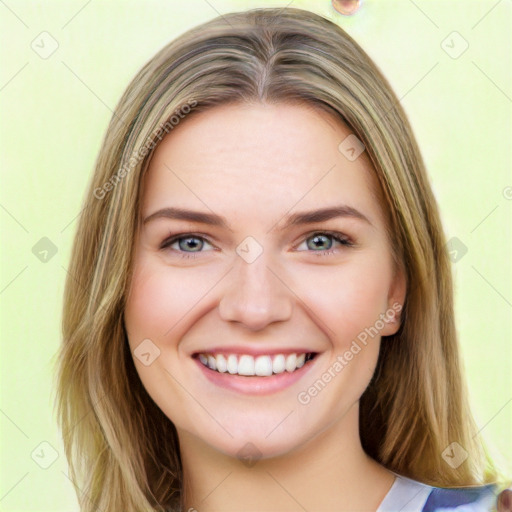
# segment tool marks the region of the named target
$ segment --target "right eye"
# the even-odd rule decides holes
[[[162,250],[178,253],[180,257],[189,258],[193,258],[197,257],[194,253],[202,252],[206,252],[201,250],[204,246],[205,243],[210,244],[204,237],[190,233],[173,234],[163,241],[159,248]],[[176,244],[176,248],[171,247]]]

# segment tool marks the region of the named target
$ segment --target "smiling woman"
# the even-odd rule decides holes
[[[101,149],[75,240],[66,290],[57,406],[71,472],[79,490],[82,511],[261,511],[289,510],[432,511],[438,509],[493,510],[502,481],[484,449],[469,409],[456,340],[450,267],[437,206],[407,118],[384,77],[359,46],[340,27],[308,11],[290,8],[257,10],[226,15],[191,30],[166,46],[136,75],[118,104]],[[171,131],[164,127],[189,105]]]

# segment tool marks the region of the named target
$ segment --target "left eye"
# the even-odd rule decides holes
[[[325,251],[332,252],[331,250],[333,243],[328,241],[332,239],[340,244],[344,246],[352,246],[353,244],[350,240],[340,233],[322,232],[313,233],[313,234],[306,238],[304,242],[308,248],[312,248],[314,252],[323,252]],[[312,240],[310,244],[308,244],[308,240]],[[324,247],[327,243],[328,247]],[[319,249],[321,250],[314,250]]]

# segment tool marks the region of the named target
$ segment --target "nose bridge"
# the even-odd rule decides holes
[[[229,283],[224,292],[219,305],[220,316],[227,321],[234,321],[244,324],[252,330],[258,330],[273,322],[286,320],[291,316],[292,308],[292,295],[279,277],[279,273],[275,270],[268,252],[264,251],[252,261],[241,256],[236,257],[233,265],[233,269],[228,275]]]

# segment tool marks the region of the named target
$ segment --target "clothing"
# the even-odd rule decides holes
[[[493,484],[485,486],[451,489],[433,487],[415,480],[410,479],[395,473],[396,478],[391,488],[379,506],[376,512],[486,512],[496,511],[496,497]]]

